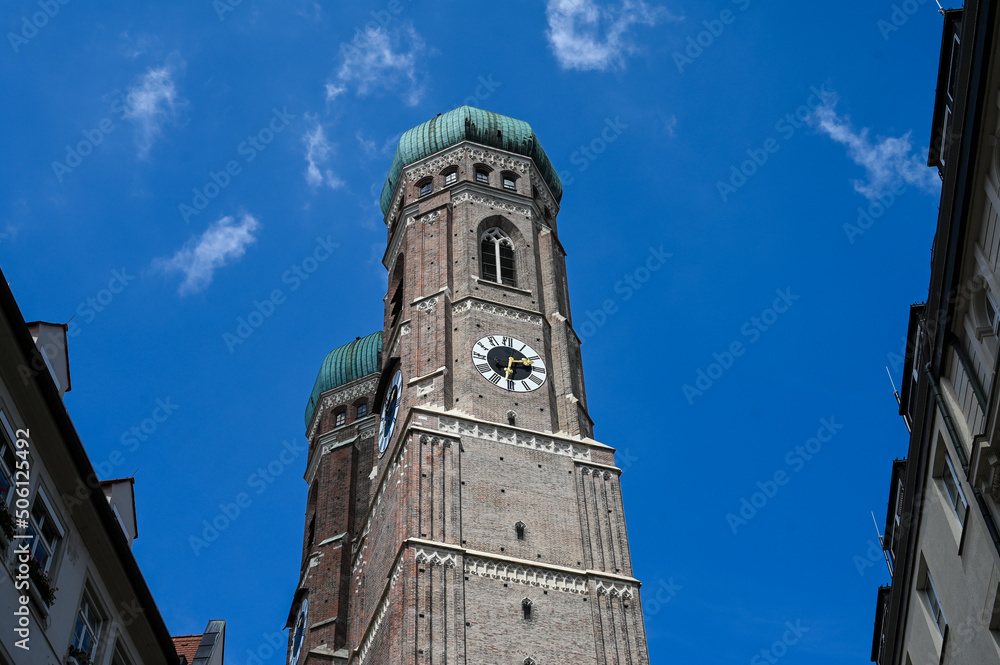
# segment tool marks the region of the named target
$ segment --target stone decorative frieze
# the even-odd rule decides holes
[[[432,311],[439,302],[438,297],[435,296],[421,301],[415,307],[418,311],[427,312]]]
[[[434,566],[442,566],[448,568],[453,568],[458,566],[457,555],[453,552],[440,551],[428,548],[418,548],[414,551],[417,563],[422,563]]]
[[[408,321],[407,323],[402,324],[400,331],[400,336],[405,336],[411,334],[411,325]]]
[[[604,480],[610,480],[614,475],[610,470],[590,467],[581,465],[579,468],[582,475],[588,475],[592,474],[596,477],[600,477]]]
[[[466,556],[464,569],[466,575],[471,575],[550,590],[583,595],[588,595],[588,585],[584,576],[558,572],[541,568],[522,565],[511,562]]]
[[[481,194],[469,192],[464,192],[453,197],[452,202],[456,204],[466,202],[472,202],[481,204],[513,214],[520,214],[530,219],[532,216],[531,208],[524,206],[515,204]]]
[[[474,421],[439,417],[438,422],[439,431],[493,441],[500,443],[533,449],[567,456],[577,460],[591,461],[591,452],[589,447],[526,432],[521,432],[493,425],[482,424]]]
[[[358,651],[358,657],[356,662],[360,664],[364,663],[374,640],[388,612],[390,605],[391,593],[399,578],[402,570],[403,559],[401,557],[397,562],[391,575],[388,589],[383,597]]]
[[[445,152],[430,160],[408,169],[405,172],[405,178],[407,183],[413,183],[427,176],[435,176],[448,167],[457,165],[465,158],[469,151],[469,147],[466,146]]]
[[[466,298],[453,306],[452,310],[453,314],[459,314],[471,310],[482,312],[519,321],[523,321],[540,326],[544,325],[544,320],[542,316],[534,314],[471,298]]]
[[[441,211],[442,210],[438,209],[421,216],[418,221],[423,224],[430,224],[435,222],[441,215]]]
[[[513,172],[517,172],[523,175],[529,173],[531,161],[528,158],[496,152],[479,147],[469,149],[469,155],[474,162],[486,164],[498,170],[505,170]]]
[[[349,403],[355,399],[364,395],[374,392],[378,384],[378,378],[374,378],[359,384],[331,392],[323,397],[314,415],[312,424],[310,428],[308,438],[312,438],[316,431],[321,420],[321,413],[327,409],[339,405]]]
[[[442,437],[432,435],[422,434],[420,437],[420,441],[422,445],[432,445],[430,446],[439,445],[446,448],[451,447],[455,442],[452,438]]]
[[[598,580],[596,586],[597,595],[608,595],[612,597],[621,597],[625,599],[631,599],[634,595],[634,588],[629,584],[613,582],[606,580]]]

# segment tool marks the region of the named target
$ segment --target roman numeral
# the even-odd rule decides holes
[[[494,346],[494,347],[499,345],[494,336],[488,336],[488,340],[490,344]]]
[[[506,336],[502,337],[502,342],[504,346],[510,346],[513,344],[513,340],[510,338]]]
[[[526,344],[522,344],[522,347],[518,351],[523,353],[524,349],[528,346]]]
[[[536,355],[537,356],[532,356],[528,357],[528,360],[535,361],[541,360],[540,359],[540,357]]]
[[[543,382],[543,380],[537,377],[533,374],[529,376],[527,380],[529,380],[536,384],[536,386],[540,386]]]
[[[480,341],[481,342],[477,342],[477,346],[481,347],[483,350],[487,351],[491,350],[487,347]]]
[[[526,392],[531,390],[531,387],[527,385],[526,381],[522,381],[521,383],[521,387],[523,391],[527,391]]]
[[[495,385],[499,385],[499,383],[502,377],[498,374],[494,374],[489,380]]]
[[[545,374],[546,372],[545,368],[541,366],[532,366],[532,372],[535,373],[541,374]]]
[[[485,363],[481,363],[476,365],[477,369],[482,373],[485,373],[491,371],[491,369],[489,365]]]
[[[507,382],[507,388],[510,392],[515,390],[515,384],[513,380],[508,379]]]
[[[486,360],[487,356],[477,352],[474,352],[473,355],[474,358]]]

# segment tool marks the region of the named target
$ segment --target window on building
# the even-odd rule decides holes
[[[71,646],[84,652],[94,661],[102,633],[104,622],[93,601],[89,591],[85,591],[78,613],[72,639]]]
[[[482,267],[481,276],[485,280],[512,286],[516,286],[514,247],[511,238],[498,227],[493,227],[485,232],[481,239],[481,251]]]
[[[0,448],[0,499],[9,505],[11,501],[14,473],[17,468],[17,457],[15,453],[15,443],[16,437],[4,413],[0,410]]]
[[[523,522],[519,521],[515,525],[515,530],[516,536],[518,540],[525,540],[525,532],[526,526]]]
[[[489,173],[486,169],[480,168],[475,169],[475,178],[478,183],[489,184]]]
[[[524,598],[522,601],[522,608],[523,616],[525,620],[530,620],[532,617],[532,601],[528,598]]]
[[[308,532],[307,547],[311,547],[313,545],[315,537],[316,518],[314,514],[310,521]]]
[[[947,622],[944,613],[941,607],[940,599],[929,570],[927,569],[921,579],[921,589],[928,605],[932,620],[935,624],[943,638]]]
[[[422,197],[429,195],[432,191],[432,180],[428,180],[418,185],[419,192],[419,196]]]
[[[368,415],[368,406],[366,402],[357,406],[357,418],[362,418]]]
[[[345,424],[346,420],[346,411],[341,411],[335,414],[335,426],[340,426]]]
[[[508,190],[512,190],[516,191],[516,177],[511,174],[504,173],[502,177],[503,188]]]
[[[952,462],[950,456],[945,451],[945,467],[942,478],[948,499],[960,523],[964,525],[965,516],[968,509],[968,504],[963,492]]]
[[[32,535],[31,541],[31,554],[41,565],[41,569],[47,573],[52,562],[57,546],[62,534],[61,527],[53,516],[48,504],[40,488],[34,500],[26,532]]]
[[[457,169],[454,169],[445,174],[445,178],[444,182],[445,186],[451,185],[457,182]]]

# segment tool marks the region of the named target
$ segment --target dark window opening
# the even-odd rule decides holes
[[[509,236],[496,226],[483,233],[481,244],[482,268],[481,277],[486,280],[511,286],[516,286],[515,261],[513,243]]]
[[[366,402],[357,406],[357,418],[361,418],[367,416],[368,410],[368,406]]]
[[[525,540],[525,533],[526,525],[522,522],[518,521],[515,525],[516,536],[518,540]]]
[[[311,547],[313,545],[315,536],[316,519],[314,514],[310,522],[308,533],[308,538],[307,547]]]
[[[532,616],[532,601],[525,597],[522,601],[522,606],[523,616],[525,620],[530,620]]]

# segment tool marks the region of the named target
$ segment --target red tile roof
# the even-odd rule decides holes
[[[176,636],[171,637],[178,655],[186,658],[188,664],[192,663],[203,635],[199,634],[198,635]]]

